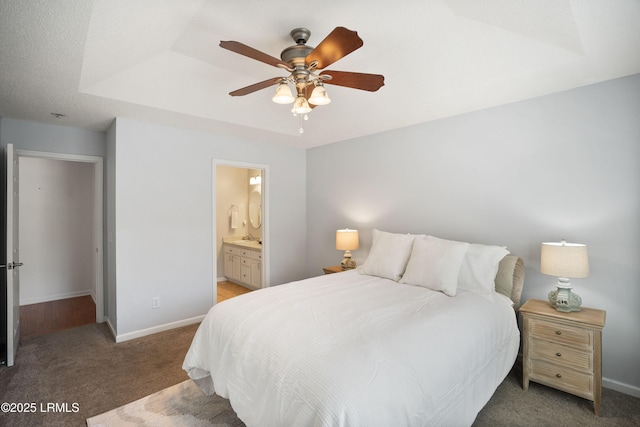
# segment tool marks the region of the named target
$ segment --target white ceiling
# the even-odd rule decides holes
[[[275,142],[282,142],[305,148],[366,135],[587,85],[640,72],[640,0],[325,0],[319,4],[274,0],[46,0],[42,1],[2,0],[0,7],[0,116],[66,125],[104,131],[115,117],[124,117]],[[337,25],[357,31],[365,45],[327,68],[385,75],[385,86],[373,93],[335,86],[326,86],[333,103],[315,108],[299,135],[299,121],[290,114],[289,107],[271,102],[275,86],[243,97],[229,97],[228,92],[274,77],[286,75],[281,70],[218,47],[220,40],[236,40],[278,58],[282,49],[294,44],[288,33],[296,26],[312,30],[308,45],[315,46]],[[59,122],[50,113],[66,114]]]

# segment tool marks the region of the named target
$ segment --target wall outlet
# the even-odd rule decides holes
[[[155,309],[160,307],[160,301],[159,297],[153,297],[152,300],[152,308]]]

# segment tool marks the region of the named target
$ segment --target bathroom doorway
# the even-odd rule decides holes
[[[253,289],[269,286],[268,263],[268,184],[268,169],[266,165],[218,160],[213,160],[213,225],[215,262],[216,292],[217,296],[217,283],[228,280],[229,270],[225,275],[225,242],[235,242],[244,245],[254,253],[259,252],[260,259],[259,270],[252,268],[250,273],[260,278],[232,280],[240,284],[245,280],[247,287]],[[227,263],[227,270],[231,269]],[[259,282],[259,286],[254,285]]]

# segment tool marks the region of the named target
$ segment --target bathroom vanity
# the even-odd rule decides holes
[[[247,240],[240,240],[226,241],[223,241],[224,271],[224,275],[228,280],[252,289],[257,289],[261,288],[261,276],[262,248],[261,244],[255,241]]]

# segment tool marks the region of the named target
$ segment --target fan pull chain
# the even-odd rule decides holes
[[[299,132],[300,134],[304,133],[303,124],[303,120],[308,120],[308,115],[306,114],[303,115],[305,116],[299,116],[301,115],[293,114],[296,115],[299,117],[300,125]]]

